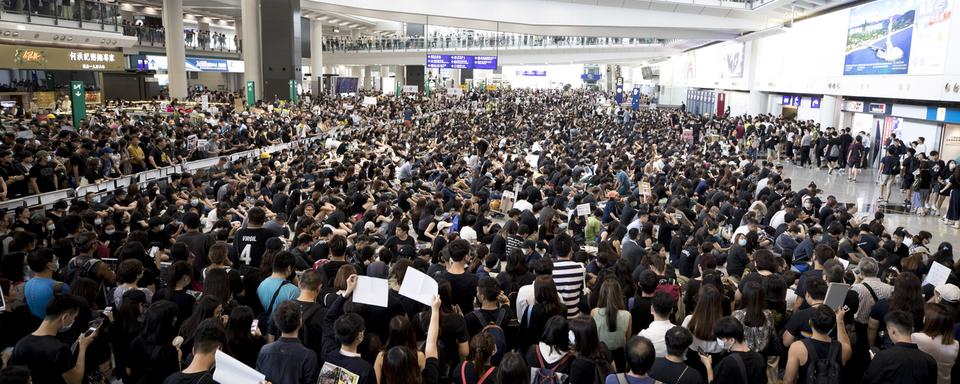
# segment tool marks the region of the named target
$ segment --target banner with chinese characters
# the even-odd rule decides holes
[[[124,71],[123,53],[119,51],[112,51],[81,49],[25,46],[15,45],[0,45],[0,68],[11,69],[67,70],[110,71]]]

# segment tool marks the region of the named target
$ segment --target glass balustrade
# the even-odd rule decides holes
[[[119,22],[120,16],[118,3],[88,0],[0,0],[0,19],[7,19],[5,15],[20,15],[25,16],[28,23],[43,19],[43,23],[47,24],[52,20],[52,24],[70,26],[67,22],[76,22],[80,28],[119,31]]]
[[[397,51],[439,49],[524,49],[557,48],[588,48],[592,47],[603,48],[657,46],[663,46],[670,41],[665,39],[645,38],[585,37],[575,36],[548,36],[505,34],[500,36],[492,35],[476,35],[467,34],[463,35],[434,36],[430,37],[366,37],[352,38],[330,37],[324,39],[323,50],[329,52]]]
[[[187,48],[197,50],[206,51],[229,52],[239,52],[239,42],[236,37],[236,34],[228,34],[212,31],[201,31],[193,29],[185,29],[183,42]],[[138,45],[147,46],[165,47],[166,42],[165,29],[157,27],[149,27],[124,24],[122,28],[124,35],[133,36],[138,37]]]

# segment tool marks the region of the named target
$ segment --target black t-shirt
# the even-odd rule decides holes
[[[341,261],[331,260],[322,265],[321,270],[326,274],[327,280],[331,282],[335,279],[338,272],[340,268],[344,265],[349,264],[345,261]]]
[[[461,274],[452,274],[445,271],[440,274],[439,278],[450,282],[453,294],[456,302],[459,306],[462,313],[467,313],[474,310],[474,299],[477,293],[476,289],[479,280],[476,274],[465,272]]]
[[[238,260],[233,261],[239,265],[245,265],[257,268],[260,266],[262,257],[265,251],[265,244],[268,239],[272,237],[276,237],[276,233],[268,229],[262,228],[241,228],[235,233],[234,245],[235,253]]]
[[[30,169],[29,176],[31,179],[35,179],[38,188],[41,193],[50,192],[57,189],[53,178],[55,168],[49,163],[46,165],[37,164]]]
[[[213,371],[206,372],[190,373],[190,374],[179,372],[173,374],[166,378],[163,384],[219,384],[218,382],[213,380]]]
[[[447,314],[441,314],[439,341],[444,345],[443,354],[440,358],[444,361],[442,365],[454,364],[459,361],[459,356],[458,347],[459,343],[465,343],[469,341],[469,335],[464,317],[458,314],[452,313]]]
[[[65,383],[62,374],[72,369],[76,362],[75,358],[68,345],[63,343],[56,336],[41,336],[27,335],[18,342],[13,351],[9,362],[11,366],[18,365],[27,367],[30,371],[33,383]]]
[[[741,384],[767,384],[766,371],[766,358],[756,352],[733,352],[718,363],[714,369],[714,384],[732,383]],[[743,373],[735,359],[735,355],[740,357],[743,362],[747,377],[743,378]]]
[[[895,171],[900,160],[896,156],[884,156],[881,160],[881,168],[882,174],[887,175],[893,175],[897,173]]]
[[[635,332],[641,331],[649,327],[653,320],[653,316],[651,312],[652,297],[643,297],[638,295],[634,297],[632,306],[629,311],[630,311],[632,318],[632,330],[636,330]]]
[[[683,363],[677,363],[670,361],[665,358],[657,358],[649,372],[649,376],[659,382],[674,384],[705,384],[706,382],[701,374],[695,369],[690,367]]]

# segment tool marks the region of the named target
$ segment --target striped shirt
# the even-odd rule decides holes
[[[567,317],[570,318],[576,317],[579,312],[579,306],[580,298],[584,288],[585,269],[582,263],[567,260],[562,260],[554,263],[553,278],[558,292],[567,308]]]

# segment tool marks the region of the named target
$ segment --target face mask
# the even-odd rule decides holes
[[[197,206],[199,203],[199,199],[191,199],[190,204],[193,206]]]
[[[576,345],[576,340],[574,332],[571,330],[569,331],[568,332],[568,338],[570,345]]]
[[[718,337],[717,340],[718,345],[725,351],[728,351],[731,347],[732,349],[732,344],[728,345],[724,342],[724,340]]]
[[[103,232],[105,232],[105,234],[110,235],[114,234],[117,231],[114,229],[107,229]]]
[[[68,324],[64,323],[64,325],[60,328],[58,332],[61,333],[68,331],[72,326],[73,324],[73,320],[70,320],[72,321]]]
[[[46,227],[48,231],[54,231],[56,228],[55,224],[50,224]]]
[[[738,245],[742,247],[746,245],[747,243],[746,239],[741,239],[739,240],[738,241]]]
[[[53,262],[55,266],[54,268],[54,271],[58,271],[60,268],[59,262],[56,258]]]
[[[809,209],[808,210],[813,208],[813,205],[810,203],[804,203],[804,205],[803,205],[805,209]]]
[[[102,219],[98,218],[94,220],[94,224],[98,226],[102,224]]]

